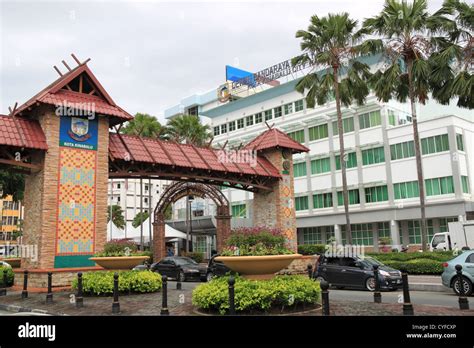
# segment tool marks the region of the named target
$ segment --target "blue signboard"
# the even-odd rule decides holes
[[[60,116],[60,126],[59,145],[61,146],[77,148],[89,150],[97,150],[98,136],[98,122],[97,118],[91,119],[84,117]]]
[[[247,85],[255,88],[256,84],[255,78],[253,73],[243,70],[227,65],[226,66],[226,80],[229,81],[237,82],[238,81],[242,84],[243,84]]]

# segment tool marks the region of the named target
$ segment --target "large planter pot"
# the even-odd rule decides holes
[[[286,267],[294,260],[302,257],[302,254],[290,254],[286,255],[251,256],[219,256],[215,259],[222,262],[230,269],[240,274],[245,278],[258,280],[263,279],[270,279],[274,277],[277,272]]]
[[[21,265],[21,258],[0,258],[0,262],[1,261],[7,262],[12,268],[19,268]]]
[[[116,257],[92,257],[88,259],[94,261],[98,265],[106,269],[132,269],[136,266],[142,264],[145,260],[149,259],[149,256],[120,256]]]

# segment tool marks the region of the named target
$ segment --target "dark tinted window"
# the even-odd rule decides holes
[[[467,263],[474,263],[474,253],[472,253],[467,257],[466,262]]]
[[[169,265],[174,264],[173,260],[171,259],[166,258],[162,260],[161,259],[160,264],[166,265]]]
[[[356,267],[355,265],[356,261],[352,258],[342,258],[341,260],[341,264],[342,266],[351,267]]]
[[[339,258],[326,258],[326,263],[329,264],[335,265],[339,265]]]

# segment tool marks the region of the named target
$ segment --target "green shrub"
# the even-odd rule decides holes
[[[444,269],[441,262],[436,260],[431,259],[427,259],[417,258],[418,259],[413,259],[405,261],[395,261],[397,260],[389,261],[383,261],[384,264],[399,270],[405,269],[409,274],[439,274],[443,273]]]
[[[119,277],[119,292],[126,293],[147,293],[159,291],[162,286],[162,277],[157,273],[149,271],[118,271]],[[95,295],[109,295],[113,293],[113,284],[115,271],[99,271],[95,272],[88,272],[83,274],[83,290],[84,294]],[[74,280],[72,284],[73,289],[77,289],[77,279]]]
[[[368,253],[368,255],[373,257],[384,263],[387,261],[406,261],[418,259],[427,259],[434,260],[442,262],[448,261],[455,257],[452,251],[441,251],[437,252],[420,252],[402,253],[398,252],[390,253]]]
[[[322,244],[303,244],[298,246],[298,253],[304,255],[308,255],[321,254],[325,253],[326,249],[326,245]]]
[[[0,286],[3,287],[5,286],[3,281],[4,271],[6,268],[7,272],[7,282],[6,286],[12,286],[13,284],[14,278],[14,274],[13,270],[9,267],[0,266]]]
[[[108,242],[104,245],[103,251],[97,253],[93,256],[100,257],[107,257],[128,256],[150,256],[151,252],[147,251],[139,252],[136,243],[129,239],[115,239]]]
[[[300,305],[308,305],[315,304],[319,301],[320,291],[319,283],[309,279],[308,277],[291,275],[292,276],[277,276],[270,280],[260,280],[262,281],[250,280],[239,277],[235,277],[235,308],[237,312],[267,311],[273,308],[294,308]],[[221,314],[225,314],[229,310],[228,297],[228,277],[215,278],[211,281],[200,285],[193,290],[192,303],[196,306],[201,309],[212,311],[217,311]]]
[[[198,263],[199,263],[203,262],[204,258],[204,256],[202,252],[187,252],[182,255],[188,257],[192,259]]]

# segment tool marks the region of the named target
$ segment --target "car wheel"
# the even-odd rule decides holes
[[[206,276],[206,281],[209,282],[216,276],[211,272],[208,272]]]
[[[472,294],[473,290],[473,286],[472,282],[468,279],[464,277],[463,276],[463,281],[464,295],[469,296]],[[456,295],[459,295],[460,289],[460,282],[456,277],[453,282],[453,284],[452,288]]]
[[[186,277],[185,276],[184,272],[182,271],[180,271],[178,276],[178,280],[181,282],[185,282]]]
[[[366,289],[370,291],[374,291],[375,289],[375,279],[374,277],[370,277],[366,279],[365,285]]]

